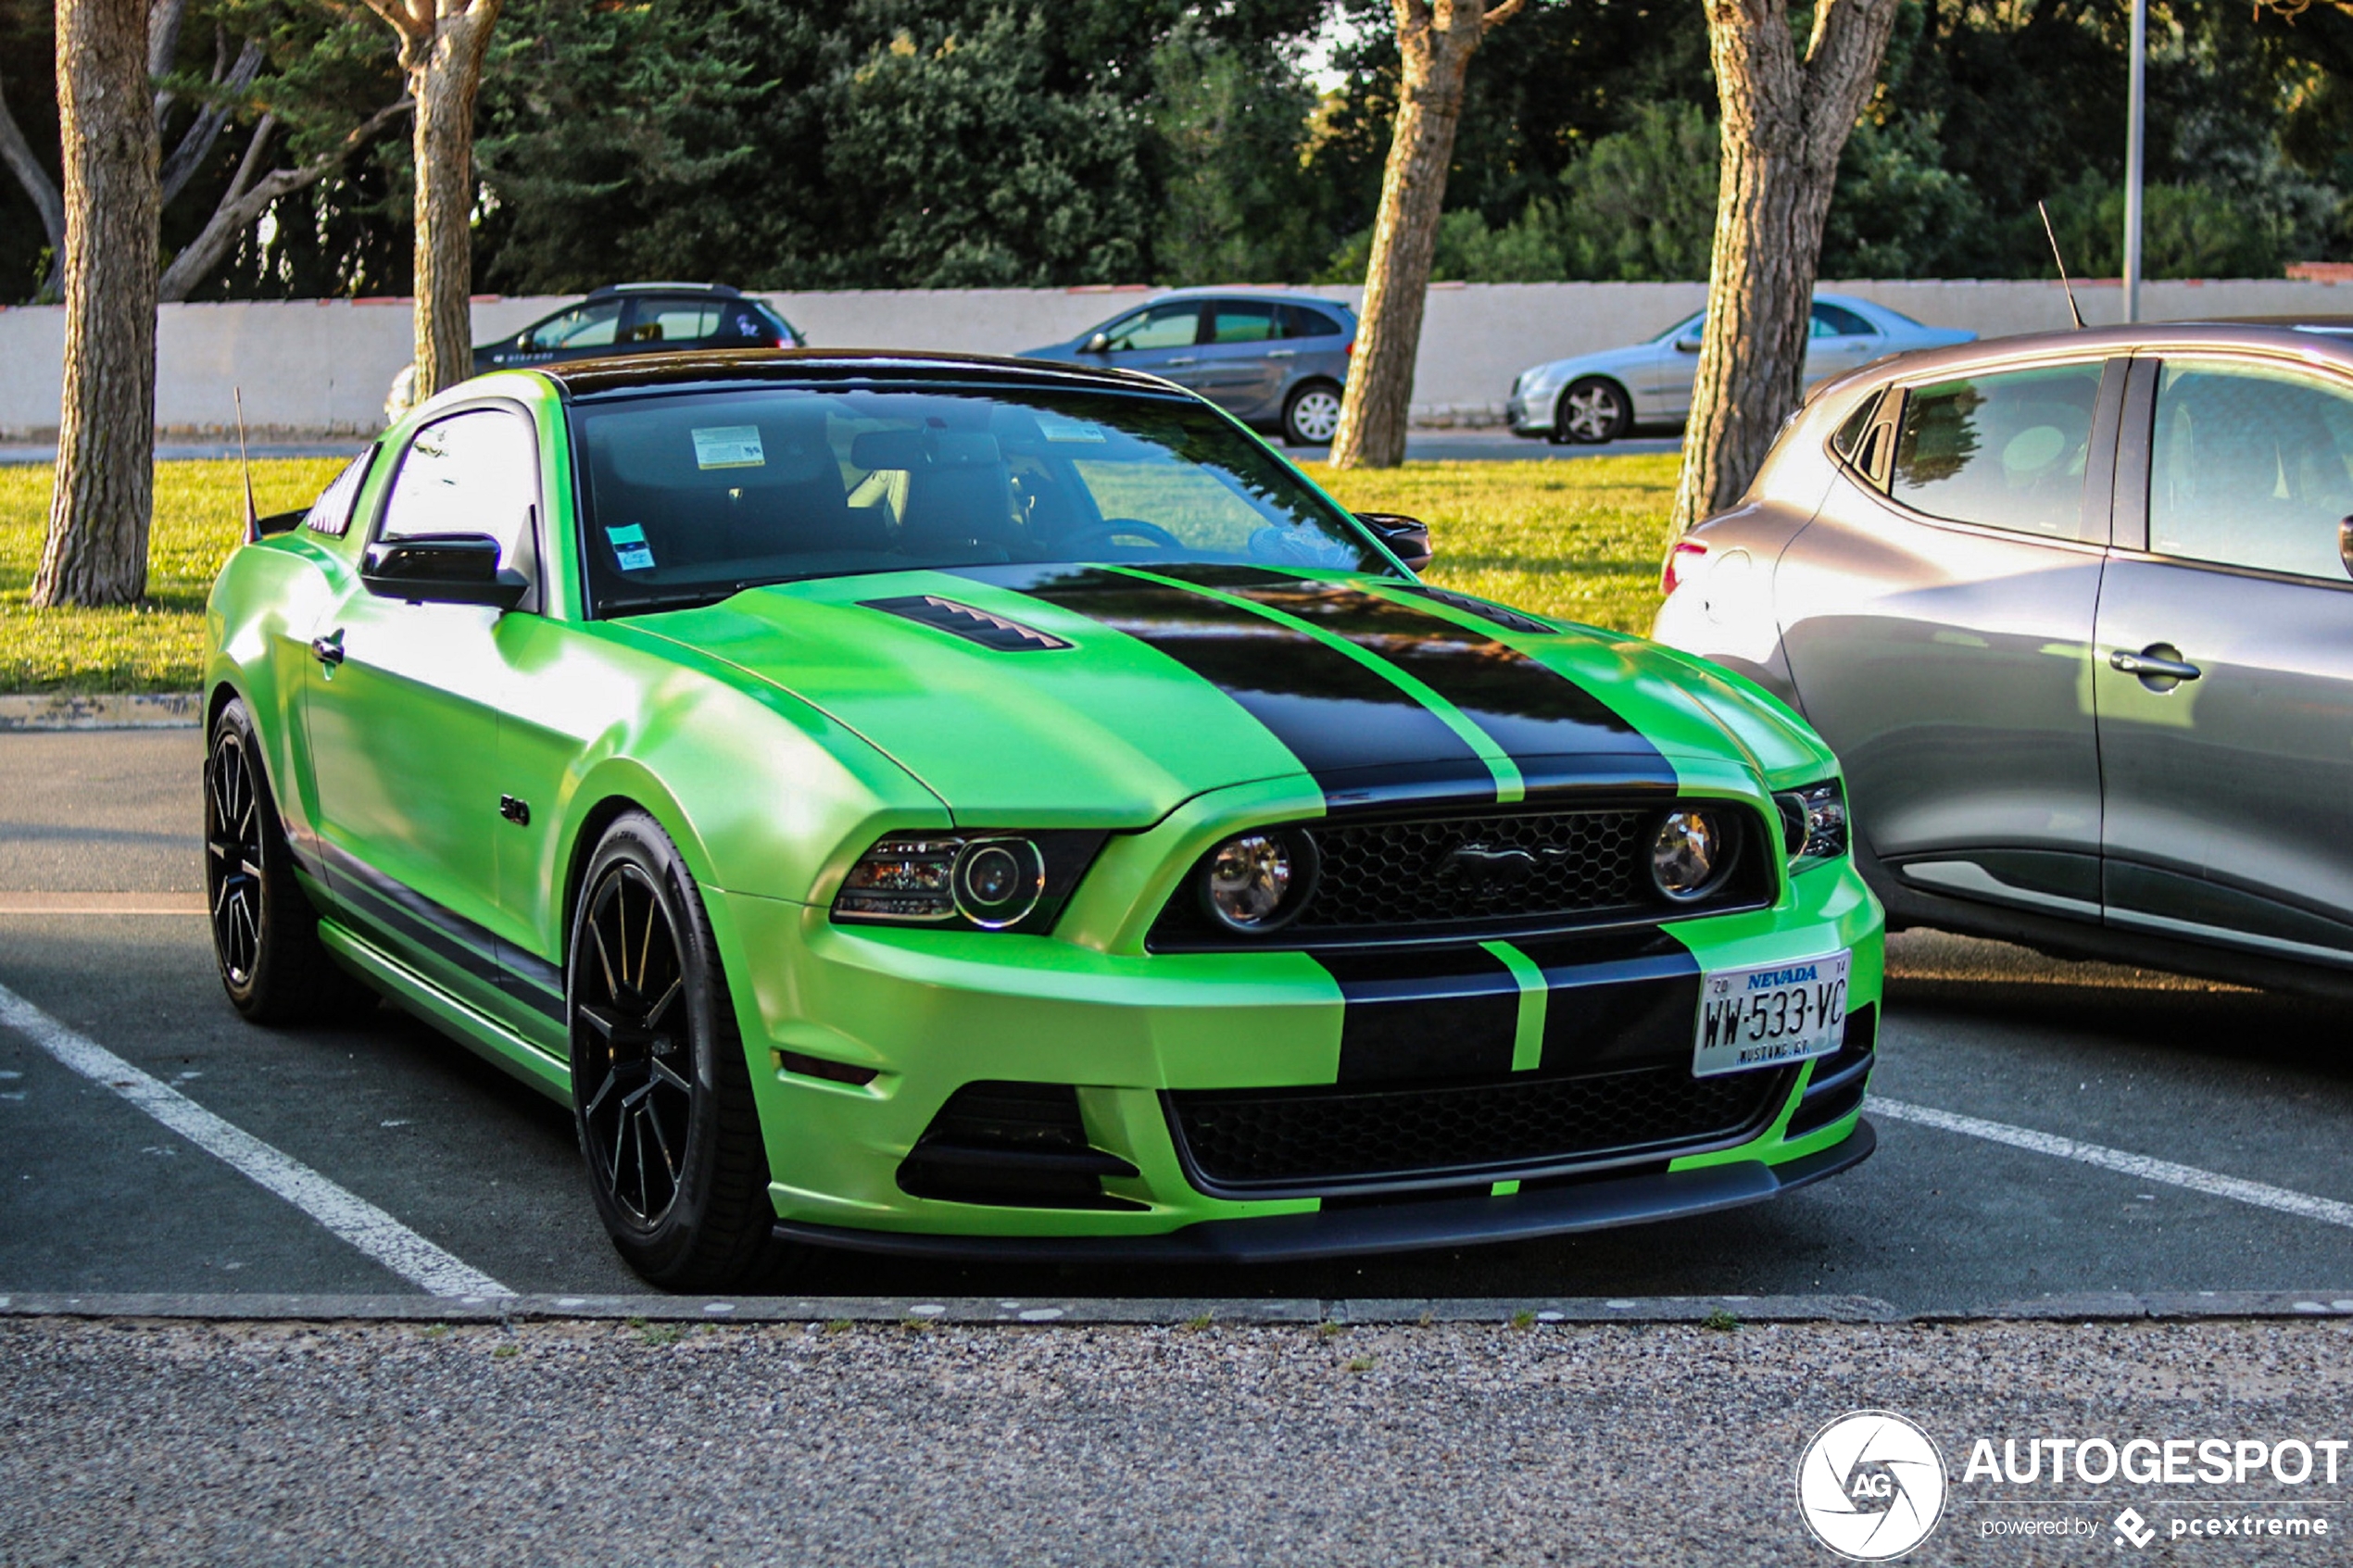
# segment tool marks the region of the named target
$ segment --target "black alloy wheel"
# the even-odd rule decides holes
[[[338,966],[318,935],[318,914],[294,875],[291,853],[281,826],[257,733],[243,699],[223,705],[212,726],[204,771],[205,886],[217,963],[224,989],[238,1011],[252,1022],[277,1025],[331,1018],[373,1006],[374,995]]]
[[[651,1284],[682,1290],[727,1289],[761,1262],[774,1218],[767,1193],[769,1176],[744,1047],[700,897],[673,845],[650,818],[634,811],[615,821],[598,842],[573,917],[566,972],[576,1128],[598,1212],[624,1260]]]
[[[1551,439],[1556,444],[1605,444],[1625,435],[1632,426],[1632,411],[1627,393],[1616,383],[1601,377],[1583,377],[1573,382],[1563,391],[1556,408]]]

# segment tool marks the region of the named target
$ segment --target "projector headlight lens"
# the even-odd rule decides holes
[[[836,916],[888,922],[932,923],[951,922],[959,916],[973,925],[994,931],[1016,924],[1035,910],[1046,886],[1043,855],[1035,842],[1020,836],[946,834],[900,834],[885,836],[853,864],[833,906]]]
[[[1657,830],[1651,851],[1651,872],[1657,890],[1673,903],[1690,903],[1711,892],[1728,858],[1725,828],[1715,812],[1680,807],[1667,813]]]
[[[1843,857],[1851,844],[1850,824],[1841,782],[1833,779],[1774,796],[1782,821],[1785,850],[1793,872]]]

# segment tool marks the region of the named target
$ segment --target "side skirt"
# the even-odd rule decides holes
[[[573,1100],[568,1064],[538,1048],[504,1024],[454,996],[409,966],[333,919],[321,920],[320,937],[328,947],[407,1010],[492,1061],[496,1065],[569,1109]]]

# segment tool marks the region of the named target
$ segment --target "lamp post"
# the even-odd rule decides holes
[[[2133,0],[2131,12],[2128,137],[2124,193],[2122,285],[2124,320],[2129,323],[2139,320],[2139,289],[2142,267],[2144,155],[2145,106],[2146,0]]]

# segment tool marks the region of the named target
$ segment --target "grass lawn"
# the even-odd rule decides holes
[[[1655,583],[1679,460],[1670,454],[1557,461],[1415,463],[1391,470],[1338,473],[1315,464],[1308,470],[1356,509],[1404,512],[1430,522],[1436,552],[1430,581],[1543,613],[1622,630],[1645,631],[1656,603]],[[133,609],[32,611],[27,603],[45,530],[52,471],[44,466],[0,466],[0,692],[66,691],[89,693],[192,690],[197,685],[203,605],[212,579],[238,538],[243,510],[235,463],[178,461],[159,464],[147,604]],[[257,499],[263,513],[306,505],[340,467],[340,458],[269,460],[254,464]]]

